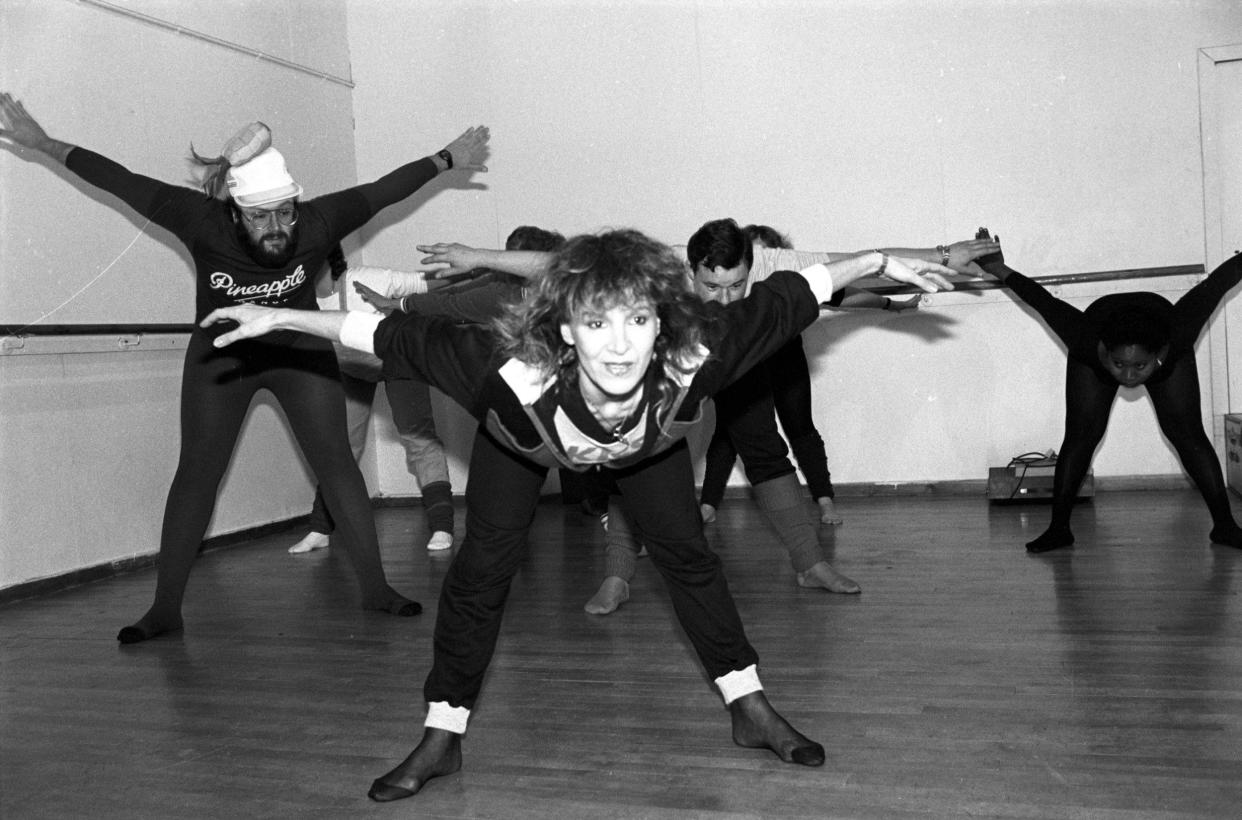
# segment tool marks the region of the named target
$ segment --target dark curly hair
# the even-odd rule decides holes
[[[1167,320],[1154,312],[1136,307],[1115,312],[1107,317],[1098,328],[1101,340],[1109,351],[1128,345],[1137,345],[1154,354],[1159,352],[1171,340],[1171,329]]]
[[[558,232],[545,229],[534,226],[525,225],[515,228],[506,239],[505,250],[555,251],[565,244],[565,237]]]
[[[718,267],[730,269],[743,265],[749,270],[753,262],[753,243],[736,221],[730,218],[711,220],[703,224],[689,239],[686,247],[688,262],[692,271],[697,271],[701,265],[710,271]]]
[[[499,316],[492,324],[504,353],[541,369],[548,376],[556,375],[565,384],[576,384],[577,357],[575,348],[563,340],[560,327],[585,311],[604,311],[615,306],[652,304],[660,321],[653,364],[664,374],[666,366],[684,373],[690,372],[700,345],[708,342],[708,332],[715,323],[714,313],[688,289],[686,264],[668,247],[635,230],[623,229],[573,237],[557,252],[550,269],[536,280],[526,301]],[[670,378],[662,378],[656,403],[667,400],[676,390]]]

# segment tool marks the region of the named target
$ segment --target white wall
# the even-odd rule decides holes
[[[0,503],[1,530],[0,587],[157,551],[165,497],[173,476],[179,444],[179,394],[183,348],[153,351],[0,355],[0,457],[4,465]],[[209,535],[233,532],[306,513],[314,488],[277,403],[265,393],[252,407],[222,489]]]
[[[497,247],[514,225],[530,223],[572,232],[633,225],[671,243],[682,243],[701,222],[724,215],[779,226],[806,250],[838,250],[965,239],[982,223],[1002,234],[1010,264],[1031,275],[1199,264],[1205,257],[1196,64],[1198,48],[1242,40],[1242,5],[1230,2],[891,2],[417,3],[349,1],[354,63],[359,177],[375,177],[405,156],[440,144],[468,124],[487,122],[493,133],[490,171],[367,234],[362,253],[368,265],[410,266],[419,259],[414,244],[444,239]],[[806,335],[819,389],[816,414],[837,482],[897,482],[978,479],[1016,453],[1061,445],[1063,363],[1058,345],[1038,322],[1000,293],[960,301],[938,296],[920,317],[841,317],[822,321]],[[1167,475],[1181,472],[1156,430],[1148,403],[1121,398],[1095,466],[1097,475]],[[380,422],[379,489],[394,496],[415,492],[388,426]],[[440,426],[459,440],[472,423],[448,408]],[[1182,282],[1147,280],[1135,287],[1181,293]]]
[[[447,180],[383,216],[353,256],[368,264],[412,267],[415,243],[445,239],[496,246],[517,223],[541,224],[568,233],[624,224],[681,243],[705,219],[726,215],[777,225],[808,250],[965,239],[982,223],[1002,233],[1011,263],[1031,275],[1197,263],[1204,257],[1196,60],[1198,48],[1242,41],[1242,6],[1232,2],[744,2],[427,2],[243,0],[214,4],[153,0],[123,4],[146,14],[190,18],[206,32],[353,80],[356,89],[270,66],[70,0],[0,0],[0,80],[59,136],[94,146],[161,179],[183,180],[186,144],[215,147],[250,118],[268,121],[310,194],[368,179],[442,146],[470,123],[493,128],[491,172],[465,182]],[[839,483],[983,479],[985,468],[1023,450],[1059,444],[1061,373],[1058,349],[1041,325],[999,293],[977,297],[940,297],[919,317],[844,317],[822,322],[806,334],[822,396],[815,409]],[[0,356],[0,587],[155,551],[165,489],[175,464],[177,352]],[[140,227],[63,175],[0,150],[0,309],[36,288],[21,317],[57,306],[124,250]],[[308,510],[310,482],[276,410],[261,403],[254,409],[223,491],[211,534],[282,520]],[[189,322],[187,265],[165,238],[143,236],[118,268],[77,298],[75,321],[125,321],[130,304],[153,298]],[[1100,475],[1166,475],[1179,469],[1154,431],[1146,402],[1121,402],[1095,468]],[[413,493],[398,447],[383,422],[365,467],[380,495]],[[445,404],[442,419],[459,491],[472,424]],[[136,294],[128,282],[167,271],[168,291]]]

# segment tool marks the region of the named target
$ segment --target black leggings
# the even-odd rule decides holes
[[[768,374],[774,410],[811,494],[816,499],[835,496],[827,461],[824,442],[813,422],[812,395],[808,363],[800,336],[793,339],[759,366]],[[717,397],[718,421],[707,450],[701,502],[718,508],[738,453],[729,426],[720,422],[720,410],[722,399]],[[764,426],[774,430],[775,424]],[[723,401],[728,401],[727,391]]]
[[[466,533],[441,588],[434,640],[434,664],[423,689],[427,701],[473,708],[493,653],[510,584],[525,555],[528,534],[547,469],[513,454],[481,430],[473,444],[466,495]],[[666,451],[625,469],[602,468],[604,486],[615,480],[639,536],[668,587],[677,618],[712,680],[756,663],[758,658],[746,637],[718,557],[708,547],[695,499],[692,466],[684,439]]]
[[[1183,466],[1202,494],[1216,527],[1235,527],[1228,494],[1217,455],[1202,425],[1199,381],[1195,359],[1192,352],[1170,363],[1168,375],[1147,385],[1161,430],[1177,452]],[[1066,427],[1054,477],[1053,508],[1050,529],[1067,529],[1077,492],[1106,429],[1113,402],[1119,387],[1115,379],[1105,379],[1096,369],[1070,358],[1068,362],[1066,378]]]
[[[366,487],[348,444],[343,397],[335,355],[329,343],[304,335],[288,346],[243,342],[218,351],[204,334],[193,333],[186,353],[181,392],[181,447],[178,467],[167,498],[161,538],[155,608],[170,616],[179,614],[188,577],[215,506],[217,493],[254,394],[264,387],[277,397],[305,457],[314,471],[359,579],[365,608],[384,608],[396,594],[388,587],[380,560],[376,530]]]
[[[1033,307],[1067,347],[1066,400],[1066,429],[1054,477],[1052,520],[1048,532],[1026,547],[1037,552],[1074,542],[1068,524],[1077,492],[1105,431],[1119,384],[1098,360],[1101,345],[1100,330],[1124,312],[1144,317],[1154,331],[1165,322],[1169,340],[1163,365],[1145,384],[1163,434],[1176,450],[1184,468],[1201,493],[1213,520],[1212,540],[1242,547],[1242,533],[1234,520],[1220,464],[1202,424],[1199,382],[1193,344],[1225,295],[1242,280],[1242,255],[1227,260],[1173,304],[1157,294],[1141,291],[1100,296],[1084,312],[1055,297],[1039,283],[1007,267],[998,254],[979,260],[982,267],[1010,287],[1024,302]]]
[[[703,485],[700,497],[700,502],[719,508],[725,486],[736,455],[740,455],[747,478],[752,487],[779,477],[793,474],[795,470],[789,459],[789,449],[781,435],[777,425],[772,386],[766,367],[761,363],[715,395],[716,429],[708,449]]]

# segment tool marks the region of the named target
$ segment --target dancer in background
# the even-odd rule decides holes
[[[741,457],[757,505],[788,555],[797,586],[844,594],[858,594],[861,585],[833,567],[814,521],[806,509],[803,492],[777,426],[769,357],[762,365],[754,367],[716,395],[716,437],[722,437]],[[733,219],[707,221],[690,239],[685,248],[694,292],[702,300],[726,306],[745,300],[754,270],[779,258],[782,263],[806,265],[858,255],[765,251],[756,248],[751,239]],[[629,584],[635,573],[642,543],[628,519],[626,505],[614,494],[610,499],[606,528],[604,579],[583,608],[590,614],[608,615],[629,599]],[[970,259],[995,248],[982,240],[959,250],[955,258],[948,248],[906,250],[911,258],[947,260],[969,270]],[[882,304],[883,298],[854,287],[842,287],[825,303],[834,306]],[[719,470],[721,455],[718,449],[715,466],[709,461],[704,493],[712,492],[707,483],[715,480],[721,493],[729,470]],[[715,510],[701,495],[701,512],[705,521],[714,518]],[[809,425],[809,380],[803,356],[807,406],[803,409]],[[819,447],[826,479],[827,469],[821,441]],[[784,350],[798,341],[796,337],[780,349]],[[767,266],[762,273],[769,276],[773,269]]]
[[[451,167],[482,172],[488,129],[472,127],[438,153],[402,166],[377,181],[301,202],[302,186],[293,180],[265,125],[256,122],[239,133],[216,159],[197,158],[205,173],[203,191],[167,184],[135,173],[90,150],[51,138],[18,100],[0,92],[0,140],[44,154],[94,186],[113,194],[140,215],[165,228],[186,245],[193,259],[196,283],[195,318],[200,321],[214,308],[242,304],[265,304],[311,310],[317,308],[311,273],[321,270],[329,251],[383,208],[402,200]],[[421,606],[389,587],[382,567],[369,497],[347,441],[339,371],[330,343],[298,334],[278,334],[221,351],[211,342],[224,328],[216,326],[191,333],[185,359],[181,392],[181,455],[165,507],[154,603],[138,621],[119,630],[118,641],[132,644],[183,628],[181,604],[188,578],[216,502],[217,492],[253,395],[264,387],[275,395],[322,488],[360,582],[363,607],[408,616],[421,612]]]
[[[1081,310],[1053,296],[1041,285],[1008,267],[1000,251],[980,261],[980,266],[1033,308],[1067,347],[1065,436],[1055,466],[1051,520],[1046,532],[1025,545],[1028,552],[1039,553],[1074,544],[1070,516],[1081,483],[1104,434],[1118,388],[1146,388],[1161,428],[1205,501],[1213,522],[1211,542],[1242,548],[1242,532],[1233,515],[1219,460],[1202,424],[1200,392],[1194,344],[1220,301],[1242,280],[1242,254],[1231,257],[1174,303],[1152,292],[1129,292],[1103,295]]]
[[[757,288],[747,302],[712,311],[685,288],[684,265],[668,248],[635,231],[621,230],[571,239],[534,283],[532,297],[497,321],[494,333],[478,326],[458,326],[434,317],[331,313],[245,306],[217,309],[202,324],[238,320],[240,327],[215,339],[217,347],[294,329],[377,353],[390,376],[425,378],[468,409],[481,422],[472,453],[467,490],[466,534],[442,586],[436,623],[433,667],[423,690],[429,705],[423,738],[406,760],[374,782],[369,795],[380,802],[412,797],[431,779],[460,770],[462,739],[495,646],[511,581],[521,564],[543,481],[550,466],[607,470],[626,499],[632,520],[666,581],[679,620],[707,672],[719,686],[730,711],[734,741],[742,746],[770,749],[786,762],[815,766],[825,762],[824,748],[795,730],[767,701],[758,679],[757,656],[746,637],[717,556],[709,549],[702,531],[685,434],[701,417],[702,403],[813,322],[833,290],[866,275],[882,274],[929,291],[952,287],[939,275],[952,272],[938,265],[875,253],[798,273],[779,272]]]
[[[823,439],[814,424],[809,367],[801,336],[797,336],[762,365],[770,381],[776,415],[809,491],[819,507],[820,523],[838,525],[844,521],[835,506],[835,491],[832,483]],[[727,426],[717,424],[707,449],[700,501],[705,523],[714,521],[738,453],[730,438]],[[834,307],[876,309],[898,312],[917,309],[921,295],[896,300],[856,288],[846,288],[834,295]],[[742,229],[759,254],[762,249],[793,249],[787,237],[770,226],[751,224]]]
[[[440,316],[464,323],[488,324],[509,306],[524,301],[527,283],[524,278],[510,273],[482,268],[453,277],[459,281],[435,278],[427,281],[425,291],[389,297],[360,282],[354,287],[360,297],[385,315],[395,312]],[[566,242],[563,234],[534,226],[525,225],[515,228],[506,239],[505,249],[509,251],[554,252]]]
[[[418,483],[429,535],[426,548],[431,551],[444,551],[453,546],[454,516],[451,483],[444,448],[436,430],[429,386],[415,379],[383,379],[382,363],[374,356],[334,343],[346,404],[346,420],[350,447],[356,461],[363,451],[378,384],[383,383],[394,425],[405,452],[407,468]],[[332,293],[320,301],[324,309],[374,309],[356,292],[363,288],[393,301],[448,285],[440,280],[427,281],[422,272],[349,265],[339,244],[328,256]],[[326,507],[321,490],[316,488],[307,535],[288,549],[292,555],[327,548],[336,524]]]
[[[412,294],[404,298],[386,298],[360,283],[356,288],[364,299],[385,314],[395,311],[442,316],[461,322],[486,324],[492,322],[504,309],[525,300],[528,282],[521,276],[496,270],[481,268],[457,275],[466,279],[427,293]],[[607,510],[607,497],[599,495],[597,489],[577,471],[562,468],[559,472],[563,500],[567,503],[580,504],[584,511],[598,515]],[[505,251],[519,251],[554,252],[564,245],[566,239],[561,233],[525,224],[514,229],[506,239]],[[434,289],[437,279],[427,283]]]

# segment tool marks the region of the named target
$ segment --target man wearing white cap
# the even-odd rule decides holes
[[[0,93],[0,139],[51,157],[94,186],[114,194],[141,215],[173,233],[191,251],[196,277],[195,325],[214,309],[241,303],[317,310],[313,279],[336,244],[384,208],[405,198],[446,169],[481,171],[489,133],[485,127],[471,128],[438,153],[397,168],[377,181],[301,202],[302,187],[292,178],[265,125],[256,122],[239,133],[216,159],[194,158],[208,169],[201,192],[141,176],[92,151],[51,138],[9,93]],[[165,508],[154,605],[138,621],[119,630],[118,641],[134,643],[182,629],[181,605],[186,582],[214,507],[217,491],[253,395],[264,387],[276,396],[320,485],[359,580],[364,608],[409,616],[421,612],[421,605],[398,594],[385,580],[368,494],[347,440],[343,397],[336,360],[330,344],[294,332],[266,337],[263,341],[219,351],[211,343],[219,331],[194,331],[185,356],[181,397],[181,455]]]

